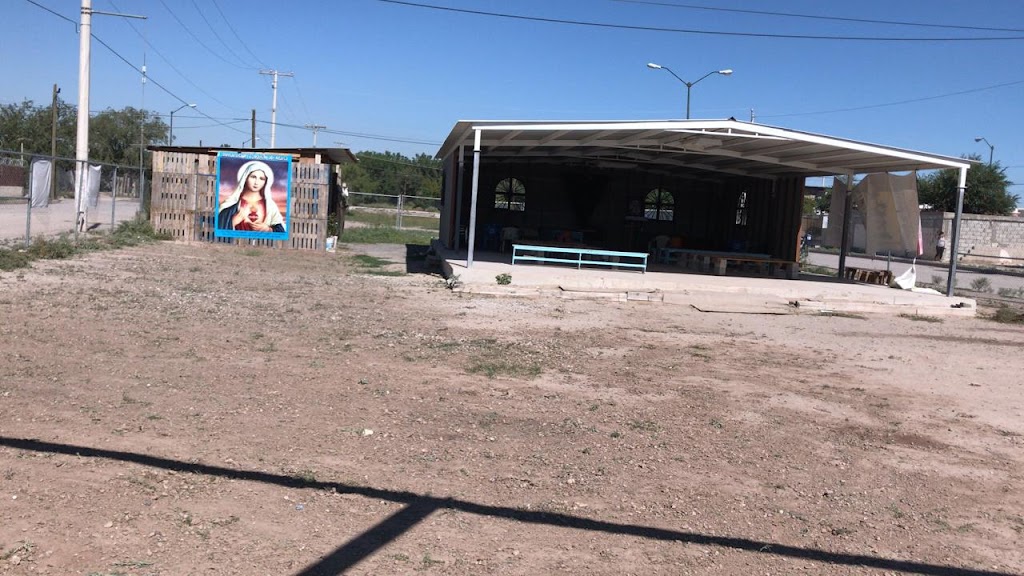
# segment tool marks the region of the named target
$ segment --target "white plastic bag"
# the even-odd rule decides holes
[[[899,288],[905,290],[912,290],[916,284],[916,259],[915,257],[910,268],[898,276],[897,276],[890,282],[890,286],[894,288]]]

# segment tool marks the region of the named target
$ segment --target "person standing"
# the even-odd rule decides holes
[[[944,232],[940,231],[937,238],[936,242],[935,255],[935,260],[942,262],[944,254],[946,245],[946,241],[944,236]]]

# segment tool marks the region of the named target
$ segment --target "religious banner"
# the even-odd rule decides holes
[[[217,215],[214,232],[216,237],[288,240],[290,227],[291,173],[292,156],[279,154],[220,152],[217,157]]]

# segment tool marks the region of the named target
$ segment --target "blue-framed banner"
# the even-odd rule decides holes
[[[217,189],[217,214],[214,231],[214,237],[289,240],[290,221],[292,157],[288,155],[259,153],[220,152],[217,156],[216,183]]]

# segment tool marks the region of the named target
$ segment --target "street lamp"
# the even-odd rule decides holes
[[[676,74],[669,68],[655,63],[654,63],[648,63],[646,67],[658,70],[662,69],[667,71],[686,86],[687,90],[686,119],[690,119],[690,93],[692,86],[698,83],[709,76],[716,74],[720,74],[725,76],[729,76],[733,73],[732,69],[715,70],[710,72],[693,82],[688,82],[684,80]]]
[[[247,144],[252,143],[252,148],[256,148],[256,142],[260,141],[262,139],[258,136],[254,138],[256,139],[248,139],[244,141],[243,142],[241,146],[243,149]]]
[[[195,108],[197,104],[186,104],[170,112],[169,132],[168,139],[168,145],[173,145],[173,120],[174,114],[182,109],[187,108]]]
[[[993,162],[994,146],[984,137],[976,137],[974,142],[980,142],[984,141],[986,145],[989,145],[990,151],[989,166],[991,166]]]

